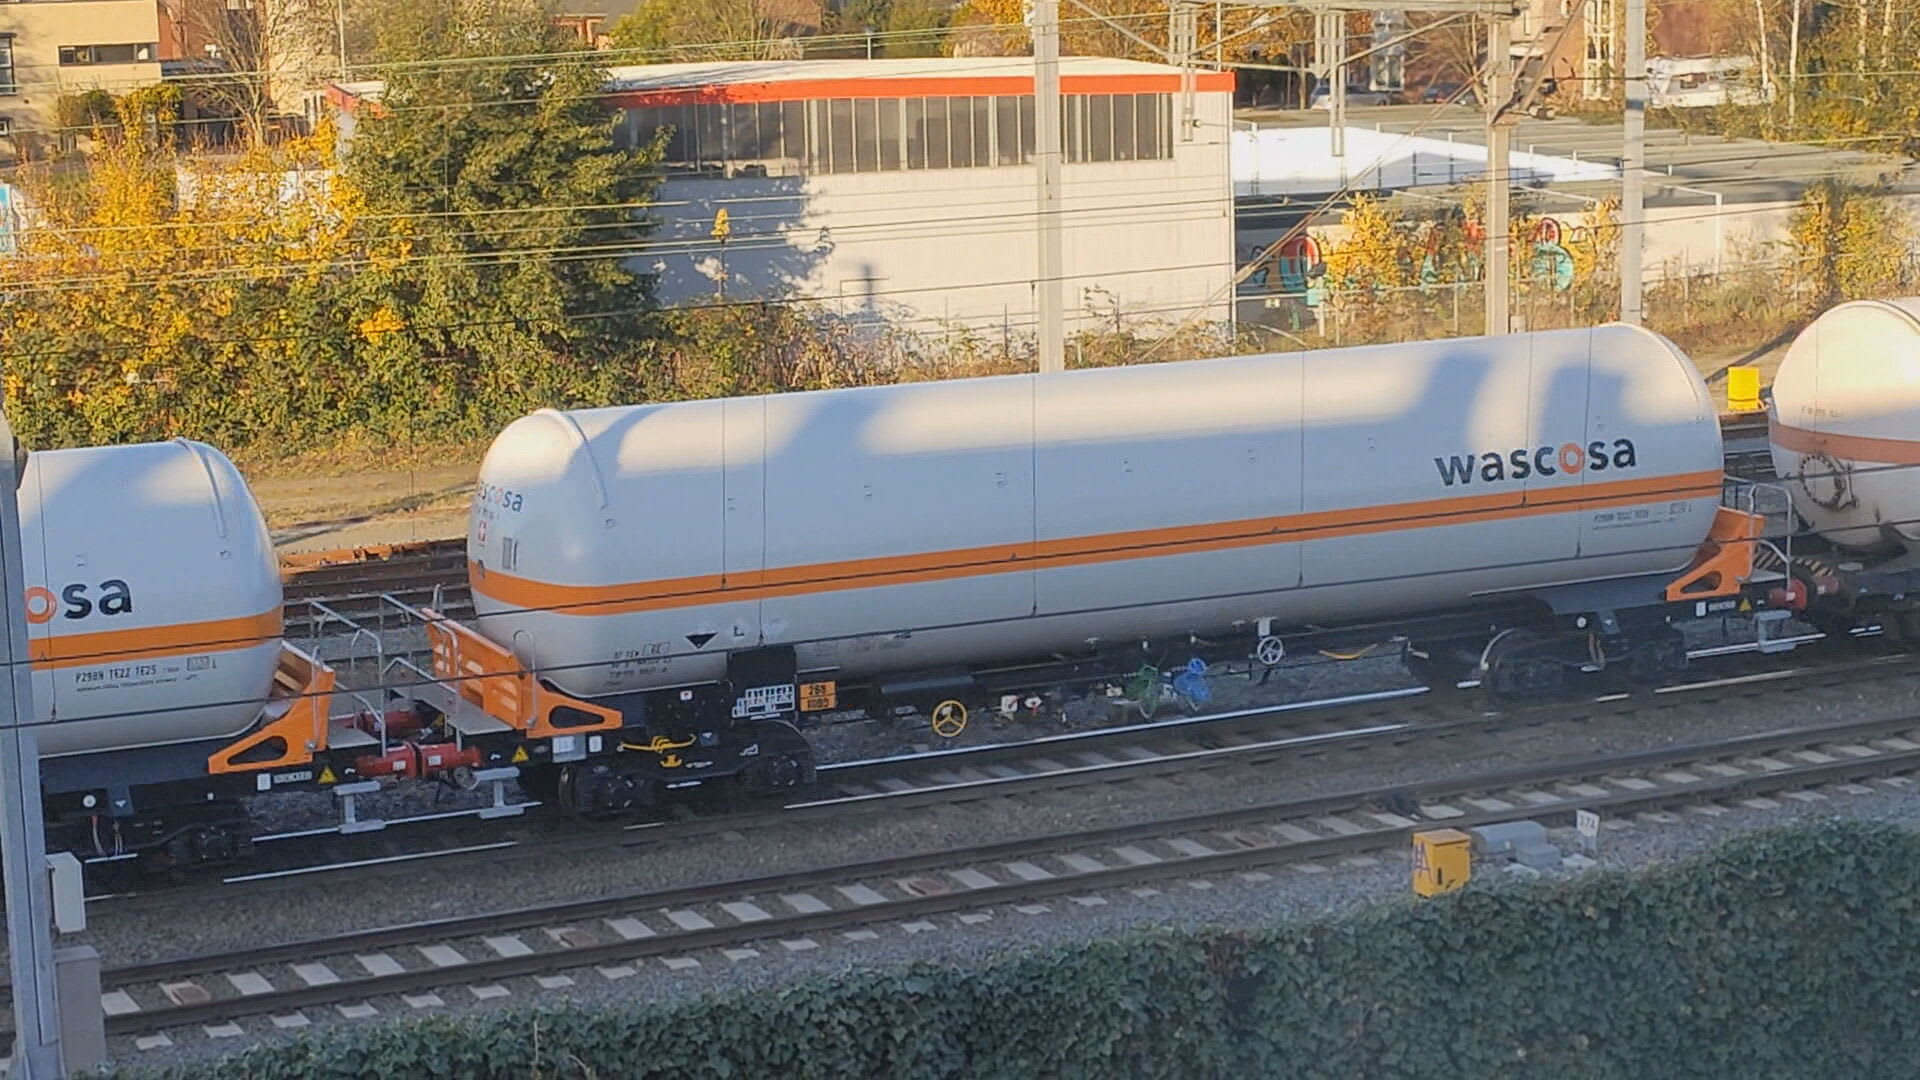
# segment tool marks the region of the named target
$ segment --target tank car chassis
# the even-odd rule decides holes
[[[377,705],[361,692],[340,688],[333,668],[285,642],[272,694],[258,724],[239,738],[46,759],[43,770],[49,845],[94,860],[136,859],[157,870],[248,856],[256,830],[243,800],[269,791],[326,790],[338,799],[341,833],[378,830],[385,823],[362,818],[357,800],[395,779],[429,779],[467,790],[490,784],[492,803],[476,811],[481,818],[517,815],[529,804],[508,802],[505,784],[517,778],[526,795],[585,819],[653,806],[673,791],[726,783],[755,792],[804,787],[815,779],[812,749],[796,728],[792,650],[761,650],[734,658],[727,683],[586,701],[568,696],[522,666],[509,651],[430,609],[405,608],[425,628],[433,656],[431,674],[401,657],[390,658],[387,675],[398,669],[416,695]]]
[[[508,804],[505,783],[516,778],[527,795],[577,818],[596,818],[651,807],[692,788],[769,793],[805,788],[815,780],[815,755],[799,727],[802,714],[863,704],[870,714],[928,711],[935,733],[982,701],[1006,718],[1031,718],[1071,682],[1105,688],[1148,678],[1194,700],[1211,664],[1245,662],[1250,675],[1276,668],[1290,651],[1396,644],[1411,674],[1441,690],[1475,679],[1495,700],[1551,696],[1584,674],[1624,674],[1629,683],[1658,681],[1685,667],[1688,657],[1675,622],[1737,612],[1759,619],[1763,652],[1792,647],[1766,635],[1785,618],[1814,611],[1851,619],[1895,606],[1920,640],[1920,563],[1885,568],[1876,577],[1835,569],[1825,576],[1765,538],[1766,515],[1722,506],[1708,537],[1681,573],[1556,586],[1477,598],[1472,608],[1428,615],[1413,623],[1317,627],[1278,633],[1278,620],[1252,620],[1220,639],[1136,642],[1000,668],[917,673],[838,688],[829,672],[800,672],[790,646],[731,653],[722,681],[587,700],[567,695],[496,642],[435,611],[398,605],[426,631],[432,671],[393,657],[417,692],[378,707],[361,693],[340,689],[332,668],[284,642],[274,693],[256,727],[239,739],[49,759],[44,770],[50,843],[90,858],[138,858],[162,868],[246,856],[254,832],[242,800],[267,791],[328,790],[339,799],[343,833],[379,829],[382,822],[361,820],[355,800],[393,779],[432,779],[465,789],[491,784],[493,798],[480,817],[520,814],[528,804]],[[1167,657],[1184,658],[1191,683],[1160,669]]]

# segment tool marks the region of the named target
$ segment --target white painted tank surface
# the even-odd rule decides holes
[[[261,515],[240,473],[222,453],[198,442],[175,442],[32,452],[20,492],[29,643],[40,748],[47,755],[122,749],[238,734],[254,722],[270,688],[279,650],[282,594],[276,558]]]
[[[1914,548],[1920,541],[1920,299],[1853,301],[1828,310],[1799,334],[1783,359],[1772,385],[1771,438],[1775,473],[1788,484],[1798,511],[1814,529],[1839,546],[1860,550]]]
[[[856,675],[1018,657],[1181,633],[1218,634],[1271,616],[1275,627],[1410,614],[1531,587],[1683,568],[1708,530],[1718,505],[1723,466],[1717,416],[1695,367],[1665,338],[1620,324],[1590,329],[711,401],[533,414],[504,429],[483,462],[469,530],[470,571],[480,627],[571,693],[588,696],[719,679],[728,650],[792,643],[804,670]]]

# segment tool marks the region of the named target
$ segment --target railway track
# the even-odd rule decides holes
[[[1774,479],[1768,417],[1762,414],[1723,415],[1721,421],[1725,470],[1729,476],[1752,481],[1770,481]]]
[[[1333,795],[734,880],[365,931],[335,937],[113,969],[105,975],[109,1035],[152,1048],[170,1032],[202,1028],[210,1037],[245,1034],[239,1023],[269,1016],[261,1031],[312,1024],[308,1010],[329,1009],[345,1020],[408,1014],[425,1008],[548,993],[587,979],[618,981],[654,958],[672,968],[697,965],[702,957],[743,960],[763,948],[822,948],[829,933],[851,939],[936,929],[931,920],[952,915],[966,925],[1064,898],[1089,906],[1111,902],[1120,891],[1405,849],[1412,831],[1437,826],[1464,828],[1529,818],[1564,822],[1578,809],[1614,816],[1716,806],[1793,791],[1809,799],[1873,791],[1872,782],[1920,770],[1920,716],[1856,721],[1497,771],[1385,791],[1366,787]]]
[[[326,630],[327,616],[313,608],[316,602],[335,613],[356,620],[374,619],[382,612],[384,594],[419,607],[438,603],[445,614],[468,619],[474,613],[468,584],[464,538],[400,544],[375,546],[283,557],[282,562],[286,636],[294,639],[307,638]]]
[[[1872,655],[1778,668],[1762,668],[1758,658],[1727,657],[1716,675],[1635,695],[1611,694],[1586,702],[1557,702],[1488,713],[1471,695],[1435,695],[1405,689],[1001,744],[826,766],[816,791],[785,805],[588,829],[556,817],[528,817],[509,823],[462,818],[431,822],[377,838],[289,832],[283,847],[270,837],[244,869],[220,880],[98,897],[137,904],[148,897],[175,904],[199,894],[227,896],[238,887],[261,897],[309,888],[318,874],[336,885],[386,875],[417,875],[425,860],[443,868],[475,863],[505,869],[520,861],[557,857],[623,857],[667,845],[688,845],[713,836],[790,828],[862,815],[929,810],[991,800],[1050,796],[1080,788],[1199,776],[1225,784],[1276,765],[1344,753],[1379,753],[1406,746],[1478,740],[1494,745],[1514,730],[1608,722],[1654,709],[1737,709],[1793,685],[1816,703],[1824,696],[1854,694],[1867,682],[1893,683],[1920,676],[1920,667],[1900,655]]]

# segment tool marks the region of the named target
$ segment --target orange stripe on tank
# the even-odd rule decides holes
[[[546,609],[574,615],[607,615],[912,583],[1238,549],[1264,545],[1467,524],[1640,503],[1648,500],[1718,496],[1723,474],[1712,471],[1356,508],[1039,541],[1016,541],[996,545],[615,585],[559,585],[513,576],[472,563],[469,575],[474,592],[521,609]]]
[[[282,611],[278,608],[258,615],[135,629],[98,631],[87,633],[29,637],[29,658],[35,668],[60,668],[171,655],[232,651],[279,640],[282,632]]]
[[[1848,435],[1813,431],[1774,422],[1770,429],[1770,441],[1784,448],[1803,455],[1821,453],[1842,460],[1902,465],[1920,465],[1920,441]]]

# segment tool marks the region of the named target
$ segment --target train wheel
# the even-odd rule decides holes
[[[654,781],[632,774],[620,772],[604,762],[588,761],[559,767],[559,777],[556,787],[556,803],[564,814],[579,821],[603,821],[627,812],[651,807],[657,801],[658,789]]]
[[[968,718],[968,710],[963,703],[955,699],[947,699],[936,705],[930,716],[930,724],[935,734],[948,739],[956,738],[966,730]]]

